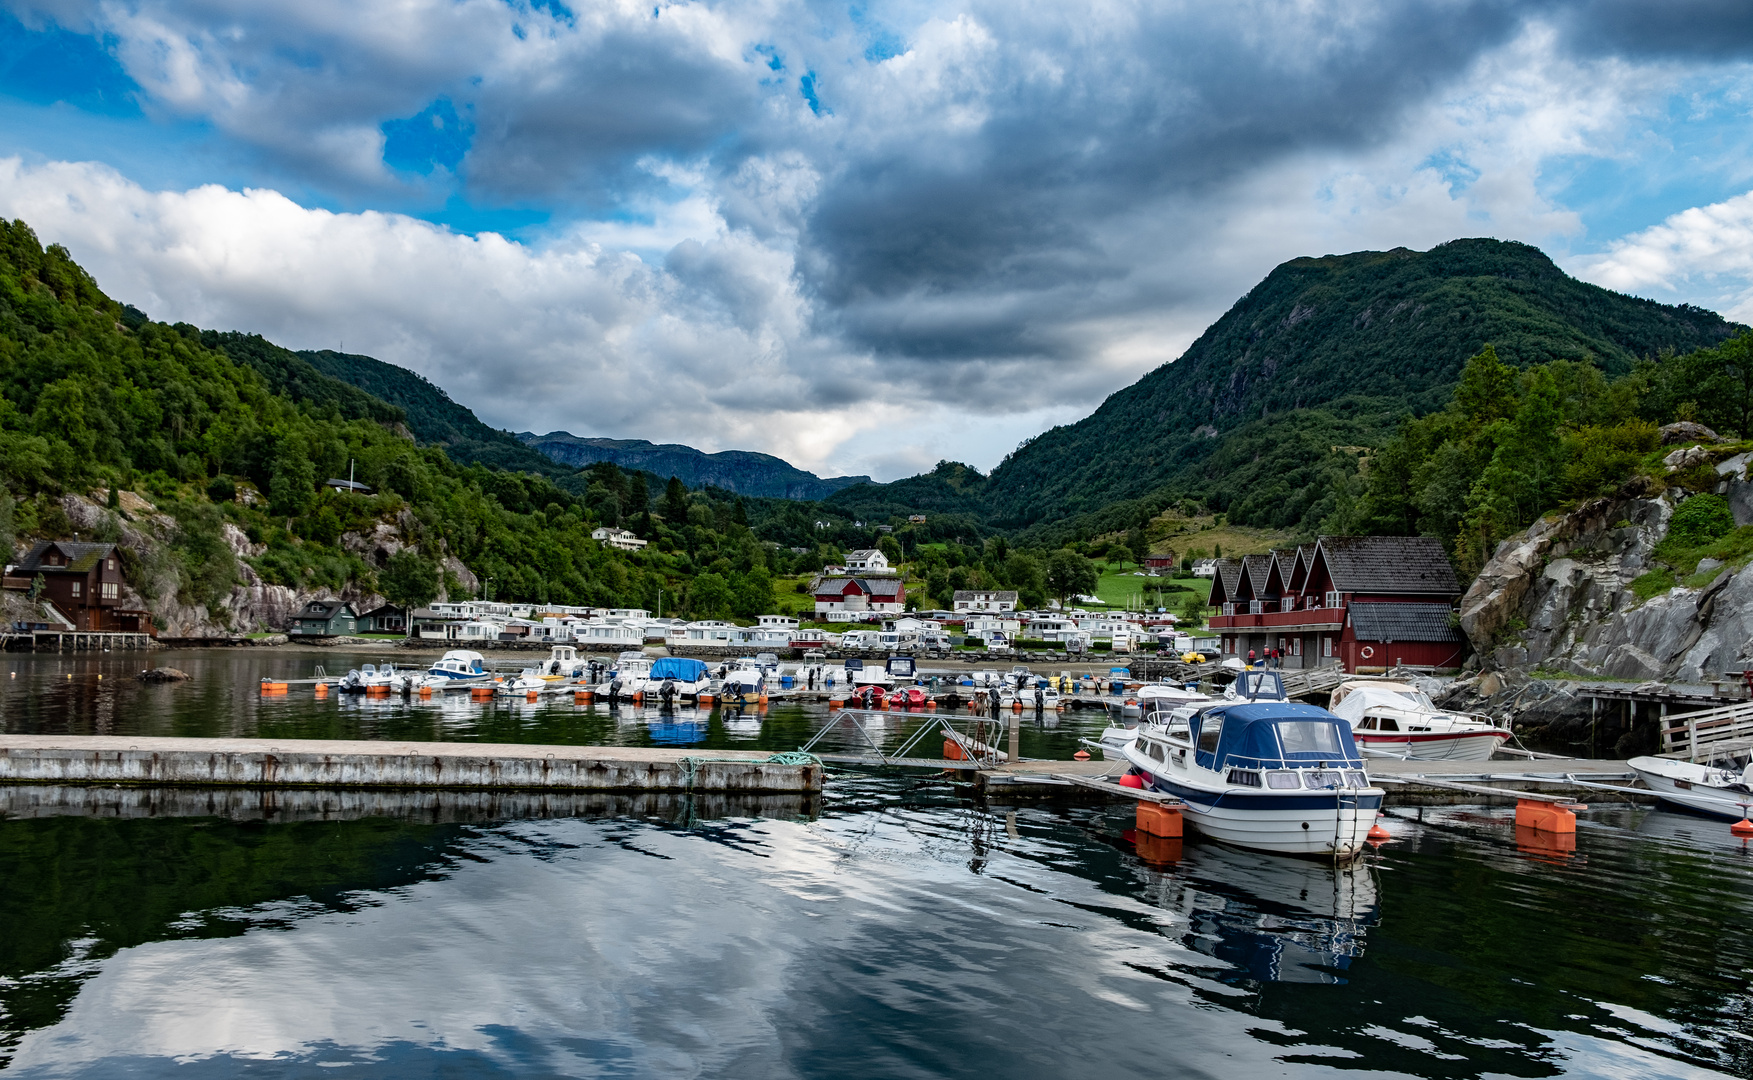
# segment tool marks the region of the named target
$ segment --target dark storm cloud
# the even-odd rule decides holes
[[[1556,8],[1555,14],[1570,46],[1583,55],[1612,55],[1635,59],[1660,58],[1703,59],[1716,61],[1753,58],[1753,5],[1741,0],[1666,0],[1657,4],[1632,0],[1588,0]]]

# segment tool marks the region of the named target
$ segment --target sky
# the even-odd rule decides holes
[[[1572,274],[1615,289],[1753,321],[1753,8],[1743,0],[1431,0],[1064,4],[1019,0],[701,3],[467,0],[0,0],[0,212],[65,245],[109,294],[163,320],[258,333],[291,348],[345,348],[419,371],[496,427],[768,451],[816,473],[897,479],[949,457],[988,470],[1029,436],[1086,415],[1112,392],[1175,357],[1274,266],[1290,258],[1490,236],[1536,243]]]

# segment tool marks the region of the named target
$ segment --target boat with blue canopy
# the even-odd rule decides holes
[[[647,676],[644,692],[648,699],[655,697],[662,701],[696,698],[708,688],[710,680],[707,664],[697,659],[674,657],[665,657],[654,661]]]
[[[1120,751],[1149,788],[1182,799],[1184,821],[1211,838],[1252,849],[1346,860],[1361,853],[1382,803],[1383,791],[1372,785],[1348,723],[1321,708],[1285,700],[1217,704],[1164,723],[1140,723],[1137,737]]]

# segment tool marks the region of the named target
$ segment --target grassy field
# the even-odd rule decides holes
[[[1158,591],[1162,592],[1160,604],[1177,611],[1187,596],[1186,590],[1192,590],[1202,596],[1209,590],[1209,580],[1188,578],[1136,577],[1133,570],[1117,571],[1109,569],[1105,565],[1095,594],[1112,607],[1125,607],[1130,600],[1135,608],[1142,593],[1144,603],[1153,608],[1159,604]]]

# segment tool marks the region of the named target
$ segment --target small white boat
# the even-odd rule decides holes
[[[1626,763],[1662,801],[1710,815],[1735,820],[1745,817],[1745,807],[1753,804],[1753,763],[1737,770],[1670,759],[1644,756],[1631,759]]]
[[[1213,839],[1256,850],[1346,860],[1361,854],[1382,802],[1384,791],[1371,785],[1348,724],[1325,710],[1289,701],[1217,703],[1194,712],[1185,727],[1141,723],[1134,741],[1120,751],[1149,788],[1180,798],[1185,822]]]
[[[631,701],[635,695],[644,692],[653,661],[641,652],[628,650],[621,653],[614,667],[608,672],[605,680],[592,688],[595,698],[612,702],[624,700]]]
[[[469,650],[453,650],[447,652],[428,669],[427,675],[445,680],[445,686],[466,687],[473,684],[484,684],[491,681],[493,675],[485,669],[482,653]]]
[[[1333,691],[1329,710],[1349,722],[1361,751],[1369,756],[1419,760],[1487,761],[1512,733],[1484,718],[1440,710],[1424,692],[1407,683],[1371,680],[1356,680],[1343,683]]]
[[[552,647],[549,659],[541,668],[542,677],[552,680],[574,680],[584,677],[589,663],[578,656],[576,647],[568,645],[557,645]]]
[[[498,693],[502,695],[520,697],[558,692],[563,686],[561,682],[545,678],[542,667],[527,667],[515,678],[503,680],[498,687]]]
[[[661,702],[672,703],[683,700],[695,700],[711,686],[707,665],[696,659],[665,657],[652,662],[643,692],[648,701],[654,697]]]
[[[753,705],[764,701],[766,697],[765,673],[757,665],[733,665],[725,674],[718,689],[718,696],[721,703],[729,705]]]

